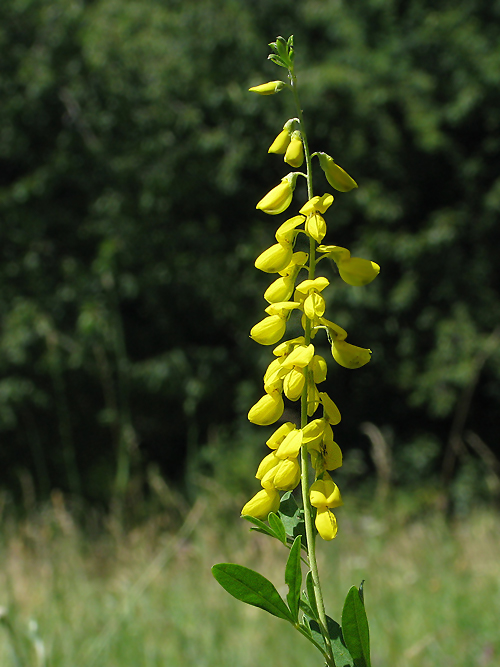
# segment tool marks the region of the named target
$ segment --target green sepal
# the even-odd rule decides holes
[[[288,69],[288,65],[277,55],[273,54],[270,54],[267,58],[276,64],[285,68]]]
[[[306,537],[305,532],[304,511],[298,506],[294,496],[290,492],[286,492],[282,497],[280,502],[279,515],[287,535],[293,539],[298,535],[300,535],[305,539],[301,547],[307,550],[305,538]]]
[[[337,667],[357,667],[357,663],[355,663],[345,643],[340,625],[335,621],[331,617],[327,616],[327,625],[335,663]],[[321,647],[325,647],[325,643],[319,625],[314,619],[309,622],[313,638]]]
[[[312,633],[308,623],[300,622],[302,623],[299,623],[300,628],[301,628],[306,632],[308,636],[312,638]]]
[[[212,566],[212,572],[214,577],[223,588],[235,598],[250,605],[260,608],[277,617],[290,622],[294,625],[294,620],[287,606],[272,583],[262,575],[241,565],[229,563],[222,563]]]
[[[287,596],[287,600],[289,608],[295,621],[298,621],[300,595],[302,582],[301,559],[301,535],[296,537],[290,550],[285,569],[285,582],[289,589]]]
[[[344,604],[342,615],[342,630],[346,646],[353,657],[354,663],[354,667],[371,667],[370,654],[369,628],[364,605],[359,590],[353,585],[348,592]]]
[[[279,541],[286,545],[287,541],[286,531],[282,522],[278,515],[271,511],[268,516],[268,522],[270,527]]]
[[[319,617],[317,606],[314,584],[311,570],[306,575],[306,587],[307,595],[309,603],[314,613],[314,618],[318,619]]]

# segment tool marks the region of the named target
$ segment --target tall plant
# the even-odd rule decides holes
[[[324,291],[331,284],[318,270],[318,264],[332,259],[342,280],[355,287],[366,285],[378,275],[380,267],[372,261],[355,257],[344,247],[322,244],[328,230],[324,216],[334,201],[333,194],[314,195],[312,159],[316,157],[328,183],[335,191],[347,192],[357,187],[356,183],[326,152],[310,152],[295,73],[292,35],[287,41],[281,37],[271,44],[270,60],[287,70],[289,81],[276,80],[250,88],[252,92],[269,96],[285,90],[292,93],[297,116],[287,121],[269,149],[270,153],[283,154],[285,163],[298,170],[306,164],[306,171],[293,171],[258,202],[257,208],[269,215],[279,215],[291,206],[298,177],[306,178],[308,199],[295,215],[281,224],[275,234],[276,241],[256,259],[255,266],[264,272],[278,275],[263,294],[267,302],[266,317],[252,328],[250,336],[261,345],[278,345],[273,350],[274,358],[264,374],[264,395],[248,412],[250,422],[265,426],[279,422],[285,409],[283,395],[290,401],[300,401],[300,425],[289,421],[281,424],[266,443],[271,451],[262,461],[255,475],[263,487],[242,509],[242,516],[252,523],[254,530],[276,538],[290,550],[284,573],[289,592],[284,600],[271,582],[257,572],[236,564],[224,563],[213,566],[214,577],[234,597],[289,622],[318,649],[329,667],[370,667],[369,635],[362,588],[350,587],[343,606],[341,625],[326,614],[316,556],[315,541],[317,535],[328,542],[337,536],[337,522],[333,510],[342,504],[341,494],[330,473],[342,466],[342,452],[334,437],[332,428],[342,420],[339,409],[327,392],[317,390],[326,377],[328,364],[315,350],[314,339],[319,333],[326,334],[335,361],[347,369],[358,369],[370,361],[371,351],[347,342],[347,333],[342,327],[325,317]],[[299,314],[303,335],[279,343],[286,333],[288,320]],[[300,485],[301,503],[291,492]],[[304,588],[302,562],[307,566]],[[297,282],[303,270],[308,277]]]

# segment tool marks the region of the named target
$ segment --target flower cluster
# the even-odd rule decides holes
[[[302,417],[300,427],[289,421],[282,423],[266,442],[270,450],[259,465],[256,475],[263,488],[243,507],[242,514],[265,520],[269,513],[279,511],[280,491],[290,491],[297,487],[301,479],[300,453],[305,447],[315,473],[315,480],[309,489],[309,502],[316,510],[315,528],[323,539],[332,540],[337,532],[336,519],[331,510],[342,504],[341,493],[329,473],[342,466],[342,453],[334,438],[332,427],[341,421],[340,411],[327,392],[318,390],[318,386],[326,380],[327,366],[325,359],[317,353],[313,341],[319,331],[325,331],[335,362],[346,368],[359,368],[370,361],[371,350],[347,343],[347,331],[325,317],[326,305],[323,293],[330,283],[326,277],[314,275],[319,261],[330,259],[336,265],[340,279],[353,286],[366,285],[378,275],[380,268],[375,262],[351,256],[348,249],[335,245],[321,245],[327,233],[327,225],[324,216],[334,201],[334,195],[312,196],[309,171],[312,157],[316,157],[328,183],[338,192],[347,192],[357,187],[356,182],[326,153],[314,153],[310,158],[304,131],[298,117],[287,121],[269,149],[270,153],[283,154],[285,163],[298,169],[306,158],[308,173],[292,172],[258,202],[256,208],[270,215],[282,214],[292,202],[298,176],[307,177],[310,199],[299,209],[298,213],[281,224],[275,234],[276,242],[258,256],[255,262],[257,269],[277,276],[263,294],[268,305],[265,309],[266,316],[251,329],[250,337],[261,345],[277,345],[273,350],[274,358],[264,374],[264,394],[250,410],[247,418],[256,425],[270,425],[280,421],[285,409],[284,397],[291,402],[302,400]],[[288,321],[298,312],[303,335],[280,342],[285,335]],[[249,89],[263,95],[274,94],[289,86],[285,82],[274,81]],[[295,248],[300,238],[307,240],[304,250]],[[298,280],[301,271],[308,272],[304,280]]]

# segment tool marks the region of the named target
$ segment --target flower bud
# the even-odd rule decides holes
[[[283,178],[280,184],[275,187],[260,200],[256,207],[266,213],[272,215],[276,215],[281,213],[287,209],[292,200],[296,182],[297,174],[290,174]]]
[[[333,188],[341,192],[347,192],[358,187],[356,182],[338,165],[335,162],[328,154],[322,152],[318,154],[320,165],[324,172],[328,182]]]
[[[255,86],[249,88],[249,91],[257,93],[261,95],[271,95],[279,92],[287,85],[284,81],[276,80]]]
[[[300,467],[296,458],[291,459],[286,459],[281,462],[274,475],[273,482],[276,489],[287,491],[295,489],[299,484],[301,475],[300,472]]]
[[[270,512],[277,512],[280,505],[280,497],[278,492],[274,489],[262,489],[249,501],[245,505],[242,509],[241,514],[264,520],[267,519]]]
[[[286,422],[279,427],[266,442],[267,446],[272,449],[277,449],[286,437],[290,432],[296,430],[295,425],[291,422]]]

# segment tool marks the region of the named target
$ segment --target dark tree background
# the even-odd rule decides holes
[[[359,191],[336,197],[325,242],[341,245],[382,265],[380,278],[363,290],[337,285],[327,314],[349,331],[349,341],[373,349],[373,361],[359,373],[330,365],[328,387],[344,416],[336,432],[352,477],[365,471],[370,443],[358,422],[372,422],[394,448],[394,476],[402,483],[458,479],[464,470],[477,489],[497,471],[500,400],[500,271],[498,267],[500,192],[500,2],[496,0],[433,1],[415,0],[304,1],[264,0],[3,0],[0,7],[0,228],[2,261],[0,267],[0,484],[15,493],[22,474],[30,473],[42,498],[54,487],[103,502],[142,478],[150,464],[157,464],[168,478],[182,478],[187,465],[217,439],[223,451],[246,450],[259,435],[246,423],[246,411],[261,394],[261,378],[270,353],[248,339],[249,328],[264,315],[262,293],[270,279],[254,269],[253,259],[273,241],[274,225],[254,205],[286,172],[280,158],[265,153],[293,109],[287,94],[264,98],[247,93],[248,87],[283,75],[267,60],[267,43],[279,35],[295,34],[297,66],[312,149],[331,153],[359,182]],[[317,191],[328,187],[317,172]]]

